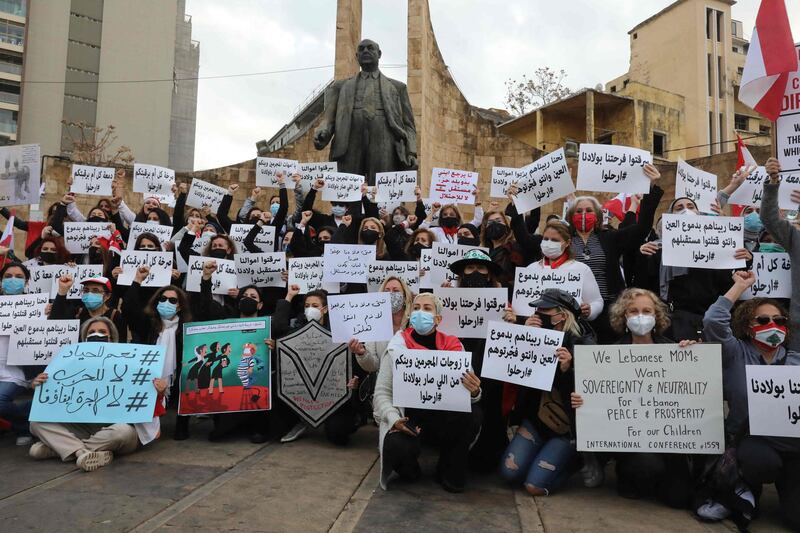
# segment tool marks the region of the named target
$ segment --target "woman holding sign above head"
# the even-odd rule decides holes
[[[742,302],[730,316],[732,308],[756,280],[754,272],[734,272],[733,286],[710,307],[704,316],[704,333],[708,341],[722,343],[723,383],[724,396],[728,403],[729,413],[725,421],[727,452],[728,459],[738,462],[738,478],[727,476],[727,484],[720,484],[719,469],[715,469],[709,479],[717,489],[710,494],[713,500],[706,501],[697,511],[700,516],[709,519],[723,519],[735,512],[735,520],[749,521],[753,516],[763,484],[775,483],[783,516],[793,529],[800,529],[800,439],[796,438],[751,435],[748,424],[748,382],[746,372],[746,365],[800,365],[800,354],[785,348],[791,335],[786,312],[778,302],[765,298],[755,298]]]
[[[395,334],[382,357],[373,401],[375,418],[380,424],[379,447],[381,451],[381,474],[380,485],[385,490],[390,479],[395,474],[408,481],[415,481],[422,475],[418,460],[421,450],[422,441],[427,441],[429,433],[439,449],[439,458],[436,469],[436,479],[448,492],[462,492],[465,488],[469,448],[481,429],[481,410],[476,405],[481,399],[481,381],[471,369],[462,374],[461,382],[469,393],[472,410],[468,412],[444,411],[429,409],[396,407],[393,386],[394,361],[407,350],[432,350],[462,352],[463,348],[458,338],[440,332],[437,328],[442,319],[442,304],[438,297],[428,292],[415,296],[410,319],[410,327]]]

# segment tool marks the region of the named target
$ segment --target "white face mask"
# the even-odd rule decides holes
[[[698,213],[693,210],[689,209],[685,209],[677,214],[684,216],[698,216]]]
[[[543,255],[549,259],[555,259],[562,255],[563,251],[561,242],[548,240],[542,240],[540,245]]]
[[[322,313],[320,309],[313,307],[306,307],[304,311],[304,315],[309,322],[314,321],[321,322],[322,317]]]
[[[628,317],[626,321],[627,328],[634,334],[638,336],[643,336],[651,332],[655,325],[656,321],[654,315],[640,314],[634,316]]]

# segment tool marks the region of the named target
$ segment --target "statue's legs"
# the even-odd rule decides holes
[[[366,112],[362,109],[354,109],[352,117],[348,150],[344,156],[338,163],[338,172],[365,175],[368,185],[375,185],[375,173],[398,171],[403,170],[396,151],[394,134],[390,131],[386,118],[381,110],[377,111],[372,118],[367,118]]]

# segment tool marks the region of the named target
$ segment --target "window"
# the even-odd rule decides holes
[[[664,157],[666,149],[666,134],[658,132],[653,132],[653,146],[652,151],[654,156]]]
[[[0,20],[0,41],[9,44],[17,46],[22,46],[23,44],[25,31],[24,26],[7,20]]]
[[[734,119],[734,126],[736,130],[743,131],[748,131],[749,125],[749,118],[744,115],[735,114]]]
[[[597,137],[595,142],[597,144],[612,145],[613,143],[613,133],[606,133]]]
[[[707,39],[712,39],[712,24],[713,10],[707,7],[706,12],[706,35]]]
[[[638,39],[638,33],[634,33],[632,36],[632,37],[634,40]]]
[[[708,136],[709,150],[711,156],[715,153],[715,147],[713,143],[714,139],[714,127],[713,112],[709,111],[708,116]]]
[[[726,128],[725,125],[725,121],[723,113],[719,113],[719,140],[720,142],[719,147],[719,151],[722,152],[724,147],[725,135]]]
[[[724,18],[724,13],[720,11],[715,11],[716,15],[716,42],[722,42],[723,38],[724,30],[723,31],[724,25],[723,26]]]
[[[707,54],[707,76],[708,92],[708,96],[713,96],[713,67],[712,58],[711,54]]]
[[[733,46],[732,49],[733,53],[739,53],[739,48],[737,46]]]
[[[617,90],[616,85],[614,85],[610,87],[610,92],[615,93]]]
[[[718,89],[719,97],[724,99],[725,93],[725,87],[723,75],[723,67],[722,60],[721,56],[717,56],[717,67]]]
[[[759,133],[762,135],[771,135],[771,127],[769,126],[764,125],[760,125],[759,129]]]
[[[731,28],[732,34],[733,36],[737,36],[737,26],[736,21],[731,20]]]

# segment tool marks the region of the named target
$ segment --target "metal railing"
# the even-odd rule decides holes
[[[4,72],[17,75],[21,75],[22,71],[22,66],[20,65],[9,63],[0,62],[0,72]]]

